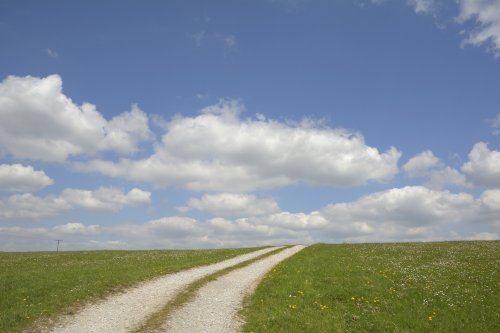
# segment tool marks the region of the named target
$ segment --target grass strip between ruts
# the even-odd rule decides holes
[[[162,309],[148,317],[142,325],[131,332],[135,333],[146,333],[157,332],[169,315],[181,306],[194,298],[200,288],[212,281],[235,270],[245,267],[253,263],[275,254],[289,247],[290,246],[285,246],[269,252],[235,265],[226,268],[206,276],[190,284],[175,296],[175,298],[167,303]]]

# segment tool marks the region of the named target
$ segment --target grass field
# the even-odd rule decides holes
[[[78,252],[0,253],[0,332],[17,332],[29,327],[37,318],[47,318],[59,313],[65,309],[75,309],[80,304],[126,287],[143,280],[167,273],[174,272],[200,265],[212,263],[257,249],[251,249],[193,250],[152,251],[100,251]]]
[[[500,241],[484,241],[480,242],[468,242],[330,245],[319,244],[309,247],[280,264],[261,283],[253,296],[246,300],[247,308],[242,312],[247,319],[244,332],[447,332],[500,332]]]

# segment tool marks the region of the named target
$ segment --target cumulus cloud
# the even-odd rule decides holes
[[[497,189],[493,190],[488,190],[483,192],[481,196],[481,202],[489,209],[493,211],[497,211],[500,212],[500,189]]]
[[[38,197],[28,193],[29,194],[18,194],[5,198],[0,199],[0,220],[23,219],[37,219],[55,216],[66,210],[68,210],[72,207],[62,198],[51,196],[43,197]]]
[[[278,204],[273,198],[258,198],[254,195],[230,193],[220,193],[218,194],[205,194],[200,199],[196,198],[189,199],[185,207],[181,207],[181,211],[186,211],[194,209],[211,213],[212,215],[225,216],[246,216],[267,215],[281,211]]]
[[[202,109],[199,115],[194,117],[177,116],[169,122],[160,144],[156,145],[154,154],[143,160],[122,159],[118,162],[99,160],[75,164],[75,169],[81,171],[93,171],[114,177],[120,177],[131,180],[149,182],[157,186],[180,186],[194,191],[243,192],[250,191],[260,188],[269,188],[301,182],[314,185],[351,186],[364,184],[370,181],[384,182],[391,180],[398,171],[397,163],[402,153],[393,147],[384,152],[365,144],[364,138],[358,133],[351,133],[343,129],[334,129],[323,127],[311,121],[305,121],[295,124],[270,120],[260,117],[256,119],[243,119],[241,115],[245,107],[235,100],[222,100],[218,103]]]
[[[427,150],[409,159],[407,163],[403,166],[403,170],[411,177],[420,177],[426,175],[430,169],[442,166],[442,164],[439,158],[435,157],[432,151]]]
[[[150,221],[145,224],[146,229],[160,236],[172,238],[176,238],[195,237],[205,233],[206,232],[203,227],[197,220],[191,218],[185,217],[180,217],[174,216],[172,217],[165,217],[155,220]]]
[[[439,191],[420,186],[396,188],[381,192],[371,194],[363,197],[356,202],[335,204],[329,205],[320,211],[332,221],[355,221],[371,225],[375,228],[375,224],[386,223],[394,223],[400,225],[412,227],[448,223],[459,223],[475,216],[477,203],[472,195],[465,193],[454,194],[447,191]]]
[[[135,104],[133,104],[131,111],[123,113],[112,118],[104,127],[104,137],[100,149],[114,150],[122,154],[128,154],[136,152],[138,143],[149,139],[151,134],[148,124],[148,116]]]
[[[280,212],[266,217],[260,218],[253,217],[244,219],[257,225],[267,225],[271,227],[278,227],[289,230],[309,230],[320,229],[328,225],[328,221],[323,215],[316,211],[309,214],[301,213]]]
[[[469,44],[475,46],[486,45],[489,51],[493,53],[496,57],[500,57],[500,2],[496,0],[459,0],[459,14],[456,19],[456,21],[462,24],[468,21],[473,21],[476,25],[471,31],[462,31],[466,36],[462,43],[465,45]]]
[[[423,152],[411,158],[402,168],[409,177],[426,177],[430,180],[424,185],[435,189],[439,189],[451,184],[470,188],[474,186],[478,187],[495,188],[500,188],[500,152],[495,150],[490,150],[487,143],[481,142],[477,142],[473,147],[468,156],[468,161],[463,164],[460,171],[446,165],[429,150]]]
[[[108,212],[115,212],[126,206],[130,206],[135,207],[149,204],[151,193],[135,188],[126,193],[118,189],[102,187],[94,191],[90,191],[74,189],[65,189],[59,197],[53,196],[40,197],[29,194],[19,194],[13,195],[7,198],[0,198],[0,220],[29,219],[38,219],[56,216],[64,212],[74,208],[82,208],[95,211]]]
[[[151,193],[135,188],[126,193],[119,189],[102,187],[93,191],[77,189],[65,189],[62,194],[61,197],[73,207],[80,207],[96,211],[102,211],[115,212],[126,206],[137,207],[143,205],[147,205],[151,203]]]
[[[470,188],[471,184],[467,180],[464,174],[457,170],[448,166],[431,171],[428,176],[430,177],[429,182],[425,185],[433,188],[440,189],[445,187],[448,185],[455,185]]]
[[[500,151],[492,150],[489,149],[487,144],[483,142],[476,143],[468,155],[469,159],[462,167],[462,171],[470,182],[477,186],[483,186],[489,188],[500,188]]]
[[[481,225],[485,228],[499,228],[500,210],[493,207],[495,205],[492,198],[495,193],[476,199],[471,195],[466,193],[452,193],[448,191],[440,191],[419,186],[396,188],[364,196],[355,202],[331,204],[319,211],[330,223],[318,237],[325,240],[331,237],[340,237],[347,241],[363,242],[378,241],[386,241],[437,240],[441,239],[442,230],[465,225],[473,225],[477,227]],[[461,239],[467,238],[462,235]]]
[[[53,184],[54,180],[47,176],[44,171],[35,171],[32,166],[26,166],[19,164],[14,164],[10,165],[6,164],[0,164],[0,191],[21,192],[32,192]]]
[[[97,111],[95,106],[89,103],[77,105],[62,92],[62,78],[56,74],[43,78],[10,76],[0,83],[0,155],[11,155],[15,158],[48,161],[64,161],[68,156],[93,153],[104,150],[112,150],[122,154],[130,154],[136,151],[139,142],[147,140],[151,134],[148,125],[148,116],[134,104],[131,111],[120,114],[108,121]]]
[[[85,225],[81,223],[73,222],[65,224],[56,226],[52,229],[56,234],[67,235],[92,235],[100,233],[100,225]]]
[[[447,185],[455,185],[467,187],[471,186],[467,182],[465,176],[457,170],[445,165],[440,159],[435,156],[432,151],[427,150],[409,159],[409,161],[403,166],[403,170],[411,177],[427,177],[429,180],[426,186],[437,189],[443,188]]]

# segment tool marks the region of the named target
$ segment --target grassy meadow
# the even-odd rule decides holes
[[[473,242],[368,244],[316,245],[307,248],[278,265],[261,283],[254,294],[245,300],[246,306],[242,313],[247,319],[244,332],[266,332],[500,332],[500,241],[480,241]]]
[[[73,311],[81,304],[134,284],[140,281],[164,274],[178,271],[196,266],[213,263],[238,255],[256,250],[255,247],[250,249],[190,250],[135,251],[44,252],[30,253],[0,253],[0,332],[17,332],[30,327],[36,319],[46,319],[65,311]]]

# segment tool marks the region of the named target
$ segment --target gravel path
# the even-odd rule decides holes
[[[207,333],[211,332],[218,333],[241,332],[242,320],[237,318],[237,314],[240,309],[244,296],[253,292],[263,276],[281,261],[291,256],[304,248],[301,244],[265,258],[243,268],[233,271],[202,287],[193,301],[186,304],[171,314],[162,328],[161,332],[175,333],[202,332]]]
[[[210,265],[198,267],[176,273],[166,275],[144,283],[123,293],[115,295],[97,303],[91,304],[72,316],[65,316],[51,332],[58,333],[88,333],[95,332],[102,333],[106,332],[113,333],[127,332],[131,329],[136,327],[149,315],[158,311],[181,290],[189,284],[205,276],[277,249],[274,247],[256,251],[242,255]]]

